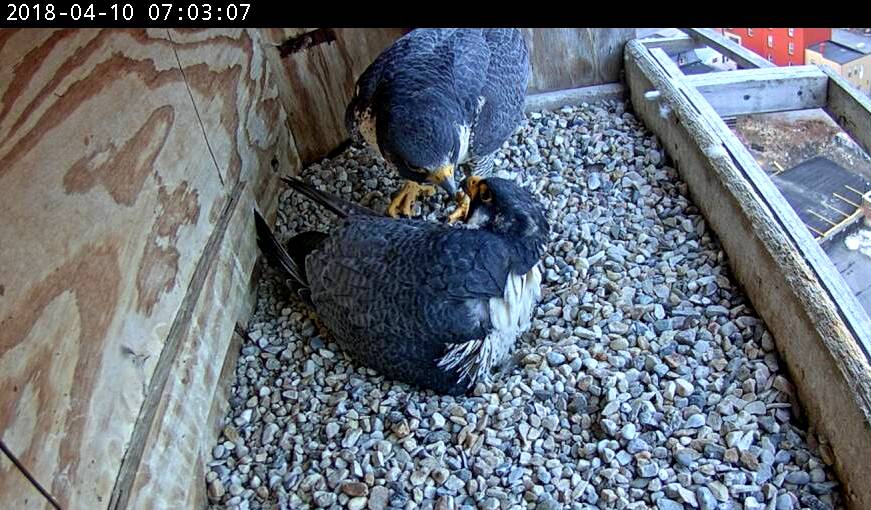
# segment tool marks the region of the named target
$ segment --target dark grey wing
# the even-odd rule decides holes
[[[444,43],[443,51],[449,63],[453,85],[453,91],[465,114],[466,119],[470,125],[473,120],[486,85],[487,74],[492,58],[491,51],[481,29],[466,29],[455,31]]]
[[[358,78],[355,99],[359,99],[364,105],[370,103],[381,81],[390,81],[394,73],[401,68],[409,61],[428,57],[438,45],[451,36],[454,31],[435,29],[416,29],[396,40],[377,57]]]
[[[502,296],[511,260],[502,240],[486,231],[459,229],[419,221],[356,217],[343,223],[307,261],[314,296],[328,298],[343,308],[342,315],[364,327],[388,330],[407,321],[407,327],[418,331],[432,316],[427,314],[434,309],[429,304],[448,304],[438,313],[444,313],[451,309],[459,313],[467,313],[467,301]],[[444,337],[446,341],[468,340],[481,332],[479,323],[463,315],[453,322],[438,321],[427,330],[435,337]],[[376,321],[372,312],[374,307],[383,307],[403,315],[395,320]]]
[[[346,126],[349,132],[353,132],[355,121],[354,113],[371,107],[381,86],[392,82],[396,74],[406,68],[411,62],[412,66],[417,62],[425,63],[430,60],[436,49],[440,45],[453,34],[455,30],[437,29],[416,29],[396,40],[377,57],[366,69],[357,80],[355,92],[346,110]]]
[[[528,50],[519,29],[489,29],[482,32],[491,53],[490,64],[487,70],[486,81],[481,94],[485,100],[472,128],[471,152],[474,157],[483,157],[499,149],[502,144],[516,129],[523,119],[525,99],[530,72]]]
[[[345,121],[348,132],[353,134],[355,126],[355,113],[370,107],[375,93],[385,74],[385,70],[397,59],[397,55],[402,53],[408,44],[407,38],[411,34],[407,35],[399,39],[381,53],[366,69],[357,80],[354,94],[346,110]]]
[[[355,217],[345,221],[319,249],[310,255],[306,262],[312,292],[311,297],[320,319],[332,332],[343,349],[361,362],[389,376],[445,392],[453,392],[457,383],[457,374],[437,368],[436,363],[445,353],[449,345],[482,338],[491,330],[486,305],[491,297],[502,297],[508,274],[509,257],[500,239],[485,232],[408,220]]]

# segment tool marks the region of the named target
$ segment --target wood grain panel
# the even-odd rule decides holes
[[[0,388],[0,430],[4,441],[65,508],[105,508],[157,369],[180,307],[191,291],[193,274],[234,189],[246,189],[246,208],[258,198],[274,202],[276,174],[298,166],[277,88],[269,84],[257,31],[234,31],[215,38],[196,32],[93,30],[3,31],[0,43],[0,239]],[[0,466],[0,494],[24,494],[26,489],[7,463]],[[253,262],[245,259],[226,272],[231,283],[251,268]],[[189,337],[174,340],[183,353]],[[216,320],[212,335],[227,325]],[[226,348],[232,326],[222,340]]]
[[[634,37],[634,29],[615,28],[527,28],[522,30],[529,49],[532,72],[527,93],[531,94],[621,81],[623,47],[628,40]]]
[[[290,55],[280,60],[285,72],[281,78],[282,86],[287,92],[282,94],[290,117],[297,150],[303,163],[309,163],[323,157],[348,137],[344,124],[344,113],[352,95],[357,78],[382,50],[404,33],[404,29],[337,29],[332,29],[336,41],[316,45]],[[267,42],[278,45],[289,37],[296,37],[313,29],[299,28],[264,30]]]
[[[49,501],[38,489],[27,480],[25,476],[3,452],[0,452],[0,473],[9,478],[4,485],[16,487],[16,492],[3,492],[3,501],[4,507],[13,508],[50,510],[54,510],[54,506]]]
[[[169,35],[174,42],[218,168],[228,168],[227,179],[234,179],[232,192],[201,261],[205,275],[201,288],[188,316],[180,323],[178,348],[173,359],[167,359],[166,373],[170,375],[154,400],[150,422],[136,424],[144,432],[135,438],[138,459],[129,453],[121,472],[111,507],[130,508],[197,507],[204,490],[204,462],[216,439],[219,428],[211,417],[215,398],[223,399],[221,375],[227,359],[235,359],[236,351],[230,353],[232,333],[237,320],[248,320],[254,297],[251,273],[258,255],[252,211],[255,205],[271,216],[277,202],[278,176],[298,173],[298,159],[290,146],[287,117],[278,99],[278,89],[272,78],[275,70],[265,59],[259,31],[208,30],[191,32],[170,31]],[[214,79],[192,78],[191,70]],[[234,371],[223,371],[224,378]]]

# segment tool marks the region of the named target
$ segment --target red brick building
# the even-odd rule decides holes
[[[726,28],[723,34],[779,66],[800,65],[805,64],[805,47],[830,39],[832,33],[831,28]]]

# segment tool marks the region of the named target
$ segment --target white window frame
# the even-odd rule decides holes
[[[788,44],[788,53],[789,55],[793,55],[794,53],[794,43],[790,41]]]
[[[770,34],[768,34],[767,37],[767,44],[769,48],[773,48],[774,42],[774,36]]]
[[[790,37],[794,37],[794,28],[789,28],[787,29],[788,33],[789,38]]]

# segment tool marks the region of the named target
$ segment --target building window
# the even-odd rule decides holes
[[[769,53],[767,57],[768,61],[773,62],[774,60],[772,55],[770,54]]]
[[[769,48],[773,47],[773,44],[774,40],[773,35],[768,35],[767,38],[767,43]]]
[[[788,35],[789,37],[793,37],[794,35],[794,28],[788,28]]]
[[[739,45],[741,45],[741,37],[736,34],[730,33],[726,33],[726,37],[734,42]]]
[[[752,37],[753,36],[753,32],[752,28],[747,28],[747,35],[748,37]]]
[[[793,55],[794,53],[794,44],[793,42],[789,42],[788,45],[788,53],[789,55]]]

